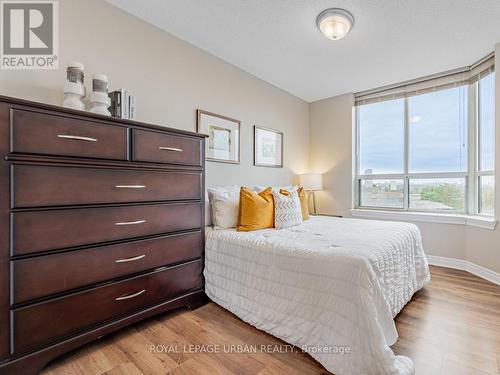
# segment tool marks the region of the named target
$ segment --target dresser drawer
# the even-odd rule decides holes
[[[102,124],[87,120],[14,108],[11,111],[11,152],[50,155],[123,160],[128,160],[128,129],[124,127]]]
[[[203,283],[201,259],[189,263],[166,269],[161,269],[148,274],[119,282],[22,308],[12,310],[13,353],[18,354],[61,339],[117,317],[126,315],[193,290],[202,288]]]
[[[176,231],[201,228],[202,222],[202,207],[200,203],[182,203],[177,204],[147,205],[96,208],[64,209],[33,211],[11,212],[11,226],[12,230],[11,247],[11,254],[16,255],[104,242],[166,233]]]
[[[201,145],[202,139],[174,135],[164,134],[149,131],[137,130],[133,129],[133,161],[165,163],[188,165],[197,166],[202,166],[202,149]]]
[[[201,199],[202,183],[201,173],[177,172],[161,172],[107,169],[67,167],[55,167],[20,165],[14,165],[12,169],[12,184],[11,188],[13,208],[87,204],[137,202],[179,200]]]
[[[201,257],[203,249],[201,232],[180,234],[114,245],[105,246],[82,250],[12,261],[13,287],[13,303],[21,303],[32,299],[81,287],[99,282],[148,270]]]

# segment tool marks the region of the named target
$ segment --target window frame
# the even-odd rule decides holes
[[[474,108],[471,110],[473,117],[474,134],[476,138],[474,142],[475,155],[473,177],[474,175],[474,187],[473,187],[475,196],[473,209],[474,214],[480,216],[491,217],[495,216],[496,212],[492,215],[481,213],[481,189],[480,178],[486,176],[495,176],[495,171],[496,167],[495,162],[495,151],[496,147],[493,148],[494,152],[493,157],[493,170],[481,170],[480,162],[481,154],[481,123],[480,114],[481,102],[480,89],[481,79],[491,74],[496,74],[494,70],[483,76],[479,76],[476,82],[473,83],[475,92],[474,101]],[[495,120],[494,118],[494,135],[496,131]],[[496,91],[495,93],[494,102],[496,101]]]
[[[468,146],[467,170],[463,172],[442,172],[420,173],[409,173],[409,115],[408,96],[404,96],[404,157],[404,168],[403,173],[385,174],[372,174],[368,175],[360,173],[360,117],[358,113],[360,106],[355,106],[353,113],[355,118],[354,123],[355,138],[354,142],[355,154],[353,189],[353,204],[355,209],[403,212],[459,215],[461,214],[483,216],[491,219],[492,215],[481,213],[481,205],[480,176],[495,176],[495,165],[493,170],[483,171],[479,170],[480,148],[480,118],[479,114],[480,102],[479,87],[482,76],[478,76],[478,79],[474,82],[465,83],[466,91],[466,106],[467,110],[466,123]],[[436,179],[440,178],[459,178],[464,179],[465,187],[465,194],[464,211],[450,210],[445,211],[428,209],[410,209],[410,179]],[[377,207],[361,205],[361,185],[363,180],[379,180],[386,179],[403,180],[403,208]]]

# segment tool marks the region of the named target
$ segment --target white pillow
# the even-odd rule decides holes
[[[303,220],[300,201],[297,190],[292,190],[289,196],[286,196],[277,192],[273,191],[273,195],[275,207],[275,229],[283,229],[295,226],[301,224]]]
[[[234,185],[235,186],[207,188],[212,214],[212,220],[215,227],[219,229],[225,229],[237,227],[239,208],[240,186]]]

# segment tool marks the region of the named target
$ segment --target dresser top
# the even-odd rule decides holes
[[[138,121],[102,115],[85,111],[76,110],[54,105],[32,101],[0,95],[0,102],[2,102],[22,106],[28,106],[33,108],[58,112],[64,114],[73,115],[90,119],[109,122],[121,125],[137,127],[139,128],[152,129],[166,131],[202,138],[208,137],[207,135],[175,128],[151,124]]]

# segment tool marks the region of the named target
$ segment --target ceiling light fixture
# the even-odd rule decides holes
[[[354,23],[354,18],[351,13],[343,9],[337,8],[331,8],[323,11],[319,14],[316,20],[317,26],[323,35],[327,38],[331,40],[338,40],[344,38],[346,34],[350,31]]]

